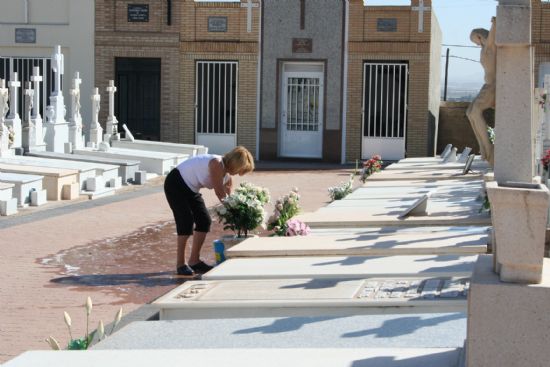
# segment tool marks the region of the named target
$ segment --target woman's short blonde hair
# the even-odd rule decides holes
[[[238,146],[223,156],[223,162],[225,167],[231,172],[245,174],[253,171],[255,167],[253,157],[251,153],[243,146]]]

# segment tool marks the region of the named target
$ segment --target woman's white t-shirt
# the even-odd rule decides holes
[[[204,154],[195,156],[184,161],[177,166],[177,168],[188,187],[194,192],[198,193],[200,189],[204,187],[209,189],[213,189],[213,184],[210,173],[209,162],[213,159],[217,159],[224,165],[220,155],[208,154]],[[224,178],[224,184],[230,176],[226,174]]]

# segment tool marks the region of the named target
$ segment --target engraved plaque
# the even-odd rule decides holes
[[[377,31],[380,32],[396,32],[397,30],[397,19],[395,18],[378,18],[377,21]]]
[[[32,28],[16,28],[15,31],[15,43],[36,43],[36,29]]]
[[[149,4],[128,4],[127,11],[128,22],[149,22]]]
[[[312,53],[312,39],[308,38],[293,38],[292,41],[292,52],[295,53]]]
[[[208,32],[227,32],[227,17],[215,16],[212,16],[208,17]]]

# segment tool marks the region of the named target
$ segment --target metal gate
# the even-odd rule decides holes
[[[363,100],[362,111],[363,122],[362,127],[362,158],[366,159],[375,154],[380,154],[384,160],[397,160],[405,157],[405,147],[407,119],[408,73],[408,64],[399,62],[380,63],[376,62],[364,62]]]
[[[238,62],[226,61],[198,61],[196,65],[196,89],[195,110],[196,132],[196,143],[208,147],[210,152],[218,154],[223,154],[236,146],[238,85]]]
[[[13,71],[18,73],[18,80],[22,83],[18,90],[18,103],[17,110],[20,117],[23,118],[24,94],[24,90],[26,86],[26,82],[30,82],[33,71],[33,67],[37,66],[40,70],[40,74],[43,79],[40,85],[41,88],[40,93],[41,98],[40,113],[43,119],[45,119],[45,108],[48,104],[50,95],[53,90],[53,72],[51,68],[51,58],[45,58],[11,57],[4,57],[0,56],[0,79],[6,80],[6,87],[8,87],[8,81],[11,80]]]

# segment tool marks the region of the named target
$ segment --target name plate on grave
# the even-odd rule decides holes
[[[292,41],[292,52],[295,53],[312,53],[312,49],[313,47],[312,43],[312,39],[308,38],[293,38]]]
[[[32,28],[16,28],[15,31],[15,43],[36,43],[36,29]]]
[[[128,22],[149,22],[149,4],[128,4],[127,11]]]
[[[209,18],[208,16],[208,32],[227,32],[227,17],[214,16],[210,16]]]
[[[377,21],[377,31],[380,32],[396,32],[397,30],[397,19],[395,18],[378,18]]]

